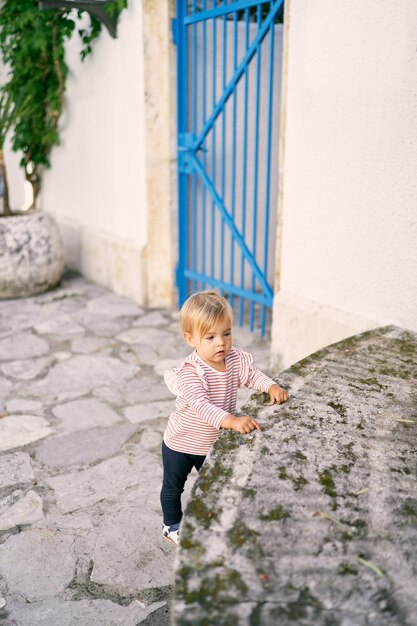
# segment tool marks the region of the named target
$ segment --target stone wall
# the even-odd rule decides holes
[[[255,394],[242,410],[259,418],[263,431],[244,436],[229,432],[220,436],[197,481],[185,515],[176,570],[176,586],[173,621],[177,626],[294,625],[335,626],[413,626],[417,612],[417,538],[416,435],[417,421],[417,335],[392,326],[361,334],[322,350],[295,364],[276,380],[290,391],[289,403],[279,406],[262,406],[269,399],[263,394]]]

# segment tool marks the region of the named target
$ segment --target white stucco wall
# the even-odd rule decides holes
[[[62,122],[61,145],[53,150],[51,157],[52,168],[45,174],[41,202],[43,209],[54,214],[61,226],[67,251],[67,262],[88,277],[140,302],[146,298],[144,278],[143,255],[147,240],[147,203],[145,177],[145,139],[144,114],[145,105],[141,1],[133,0],[122,14],[119,22],[117,39],[112,39],[104,27],[99,39],[94,45],[93,54],[82,63],[79,58],[79,38],[75,35],[69,44],[67,58],[70,68],[67,86],[66,107]]]
[[[19,210],[26,209],[31,204],[32,198],[31,185],[25,182],[25,175],[19,164],[22,154],[13,152],[11,148],[11,139],[10,134],[7,135],[4,147],[4,157],[6,165],[6,171],[9,189],[9,202],[12,210]],[[8,72],[2,61],[0,54],[0,85],[6,82]],[[0,197],[0,211],[2,211],[2,197]]]
[[[281,225],[278,244],[277,278],[273,330],[274,367],[284,367],[327,344],[370,327],[394,324],[417,331],[417,54],[417,2],[411,0],[287,0],[286,15],[285,86],[283,96],[283,126],[281,170]]]

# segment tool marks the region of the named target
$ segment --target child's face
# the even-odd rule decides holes
[[[196,349],[198,356],[210,366],[221,371],[225,369],[225,358],[229,353],[232,346],[232,331],[231,320],[224,318],[215,323],[204,335],[192,334],[185,331],[184,336],[187,344]]]

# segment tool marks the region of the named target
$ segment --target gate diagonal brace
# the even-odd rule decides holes
[[[193,169],[192,162],[189,157],[190,154],[193,150],[193,146],[195,142],[195,135],[192,133],[180,133],[178,139],[178,166],[180,173],[188,174],[192,173]],[[204,146],[200,146],[199,150],[206,152],[208,151]]]
[[[236,70],[234,75],[225,89],[222,96],[216,105],[211,115],[205,124],[201,132],[195,141],[193,148],[194,152],[198,150],[208,134],[224,107],[230,96],[231,96],[239,81],[267,33],[277,14],[282,7],[284,0],[277,0],[275,5],[271,9],[270,13],[264,21],[256,36],[247,51],[242,61]]]
[[[229,227],[235,239],[251,268],[264,292],[269,298],[273,299],[273,292],[269,284],[267,283],[263,274],[256,262],[253,255],[247,246],[242,236],[237,229],[221,198],[218,194],[206,173],[201,163],[193,151],[187,151],[188,161],[191,166],[199,175],[204,185],[211,196],[214,202],[218,207],[223,218]]]

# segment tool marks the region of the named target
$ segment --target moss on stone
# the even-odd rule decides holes
[[[242,496],[246,498],[254,497],[256,494],[256,490],[252,488],[248,488],[246,487],[241,489]]]
[[[417,498],[406,498],[402,505],[400,510],[402,516],[407,518],[407,520],[412,526],[417,527]]]
[[[190,589],[189,583],[192,579],[191,568],[182,567],[178,573],[180,577],[180,583],[177,587],[177,591],[181,594],[186,604],[197,603],[204,608],[209,609],[218,604],[222,598],[229,597],[231,593],[237,592],[242,599],[248,592],[248,588],[237,570],[226,568],[220,573],[212,574],[214,568],[215,570],[215,564],[207,564],[206,569],[200,583],[199,587]],[[229,620],[228,624],[233,625]]]
[[[243,546],[246,542],[251,541],[251,542],[256,541],[258,534],[257,532],[249,528],[241,519],[235,521],[234,525],[232,527],[227,533],[228,538],[229,542],[232,546]]]
[[[325,349],[312,354],[305,358],[292,365],[289,369],[290,372],[298,375],[302,374],[305,369],[311,364],[321,359],[323,355]]]
[[[222,509],[219,507],[209,509],[207,505],[199,495],[195,494],[191,500],[188,506],[187,511],[189,515],[194,517],[198,523],[202,525],[205,529],[209,528],[213,520],[218,519]]]
[[[337,413],[343,417],[345,417],[347,412],[345,407],[340,402],[336,402],[332,401],[328,403],[328,407],[329,406],[334,409]]]
[[[391,368],[385,367],[386,368],[381,368],[379,372],[381,375],[393,377],[398,377],[402,379],[407,380],[410,376],[411,373],[408,370]]]
[[[393,591],[390,589],[385,588],[380,590],[377,594],[375,598],[376,601],[381,607],[384,612],[399,617],[401,613],[397,603],[395,599]]]
[[[296,442],[298,438],[296,434],[293,434],[293,435],[286,437],[281,441],[286,444],[287,444],[291,442],[292,441]]]
[[[299,450],[298,450],[294,453],[294,457],[298,460],[302,461],[307,460],[307,456],[304,454]]]
[[[351,466],[356,462],[357,458],[357,456],[353,450],[353,446],[356,444],[353,441],[340,447],[342,448],[341,449],[345,458],[349,461]]]
[[[409,333],[405,332],[403,335],[403,339],[400,346],[400,352],[404,354],[413,354],[417,352],[415,337]]]
[[[192,550],[195,555],[202,556],[205,552],[205,548],[200,542],[188,535],[183,536],[182,529],[181,530],[182,535],[181,540],[181,547],[186,550]]]
[[[287,473],[287,469],[286,466],[280,465],[282,466],[278,466],[278,478],[282,480],[290,479]]]
[[[374,377],[369,377],[371,378],[367,378],[359,379],[360,384],[376,387],[378,388],[378,391],[380,391],[387,388],[387,386],[380,383],[379,383],[378,379]]]
[[[333,479],[331,468],[327,468],[320,473],[319,476],[320,483],[323,487],[324,493],[332,498],[336,498],[337,494],[335,490],[335,483]]]
[[[309,616],[308,608],[314,608],[316,617],[320,613],[323,607],[319,599],[312,595],[308,587],[304,587],[299,592],[298,598],[294,601],[288,602],[286,608],[286,613],[289,620],[296,621],[305,618]]]
[[[338,570],[338,574],[342,576],[352,575],[356,575],[358,574],[358,570],[350,565],[350,564],[346,562],[342,562],[339,567]]]
[[[263,521],[279,521],[288,518],[290,515],[288,511],[279,505],[267,513],[260,514],[259,519]]]
[[[300,476],[293,478],[292,477],[292,482],[294,490],[297,491],[302,490],[307,483],[308,485],[308,481],[304,476],[300,475]]]
[[[270,402],[271,401],[270,396],[267,392],[263,392],[256,395],[256,400],[257,404],[262,406],[264,405],[268,405]]]
[[[399,468],[393,467],[391,467],[389,468],[391,472],[396,473],[409,475],[412,473],[411,469],[407,467]]]
[[[208,466],[200,473],[198,486],[203,493],[206,493],[215,486],[219,487],[229,480],[233,473],[232,469],[224,466],[220,459],[218,457],[212,466]]]
[[[246,404],[242,409],[242,410],[246,416],[247,415],[252,418],[256,418],[258,414],[258,408],[256,405]]]

